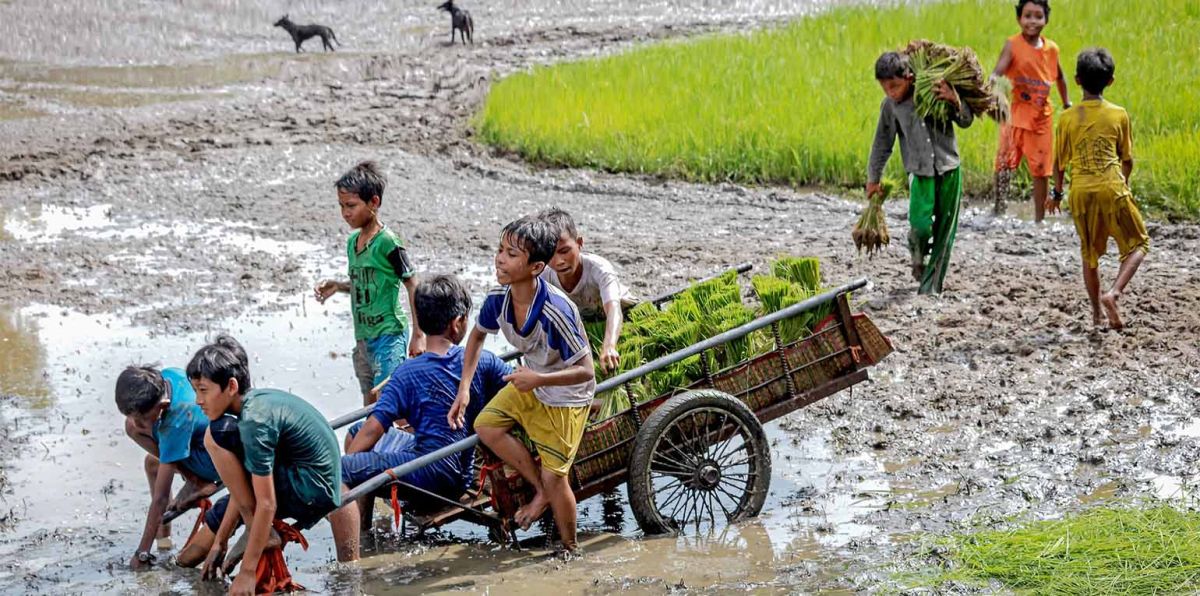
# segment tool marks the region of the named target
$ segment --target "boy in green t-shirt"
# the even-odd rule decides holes
[[[356,345],[352,356],[365,406],[375,402],[382,386],[396,367],[409,356],[416,356],[424,351],[425,337],[419,326],[413,325],[411,342],[409,338],[409,321],[399,301],[399,286],[402,282],[407,291],[410,308],[413,303],[417,279],[400,237],[379,221],[378,212],[387,180],[373,161],[364,161],[354,167],[335,183],[343,219],[355,230],[348,239],[347,249],[350,283],[331,280],[323,280],[315,288],[316,300],[323,304],[327,298],[338,292],[351,293]]]

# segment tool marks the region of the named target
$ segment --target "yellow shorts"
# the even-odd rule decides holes
[[[586,424],[589,411],[588,406],[574,407],[555,407],[544,404],[531,392],[521,392],[511,384],[502,388],[483,409],[474,422],[475,427],[511,428],[515,425],[521,426],[540,455],[542,467],[560,476],[566,476],[577,453]]]
[[[1054,141],[1053,129],[1048,127],[1045,132],[1037,132],[1008,125],[1001,126],[999,149],[997,154],[995,167],[997,171],[1014,170],[1018,168],[1023,157],[1033,178],[1052,176]]]
[[[1099,258],[1106,253],[1109,236],[1116,240],[1122,261],[1139,249],[1148,254],[1150,242],[1143,220],[1130,192],[1123,181],[1114,181],[1109,183],[1071,188],[1068,203],[1081,243],[1081,253],[1085,266],[1092,268],[1098,267]]]

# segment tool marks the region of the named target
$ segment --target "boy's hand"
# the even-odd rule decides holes
[[[241,571],[235,578],[228,592],[231,596],[255,596],[255,591],[256,587],[255,582],[256,578],[251,572],[245,571]]]
[[[426,351],[426,334],[422,332],[418,329],[414,328],[410,341],[408,354],[410,358],[414,358],[420,355]]]
[[[935,84],[934,89],[935,96],[940,99],[949,103],[956,108],[960,108],[960,99],[956,91],[944,80],[940,80]]]
[[[216,580],[220,578],[223,566],[222,565],[227,545],[216,543],[210,550],[208,555],[204,561],[201,570],[202,580]]]
[[[503,380],[509,382],[518,390],[524,392],[528,392],[542,385],[542,379],[540,374],[524,366],[518,366],[512,373],[502,378]]]
[[[601,347],[600,354],[600,361],[601,367],[605,372],[614,371],[620,366],[620,356],[614,345],[605,344]]]
[[[470,399],[469,391],[466,393],[460,392],[453,403],[447,415],[448,424],[452,429],[457,430],[465,427],[465,416]]]
[[[315,297],[318,303],[322,304],[331,296],[339,291],[341,285],[337,282],[332,280],[323,280],[317,284],[314,290]]]
[[[152,562],[148,560],[143,562],[136,551],[129,563],[131,570],[136,571],[143,571],[148,569],[152,566]]]
[[[866,194],[868,200],[877,194],[882,193],[882,184],[877,182],[875,183],[868,182],[866,186]]]

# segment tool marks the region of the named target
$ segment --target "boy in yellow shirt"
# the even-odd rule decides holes
[[[1124,326],[1116,304],[1149,250],[1149,237],[1128,185],[1133,166],[1131,124],[1126,110],[1105,100],[1101,94],[1113,81],[1115,66],[1113,58],[1105,48],[1090,48],[1078,55],[1075,80],[1084,90],[1083,101],[1062,113],[1055,139],[1054,185],[1053,198],[1056,205],[1063,199],[1062,185],[1065,171],[1069,166],[1072,176],[1069,205],[1080,239],[1085,281],[1095,325],[1100,326],[1102,307],[1110,328],[1119,329]],[[1109,236],[1117,241],[1121,262],[1117,278],[1109,291],[1101,296],[1097,261],[1106,251]]]

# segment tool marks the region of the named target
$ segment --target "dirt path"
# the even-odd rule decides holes
[[[657,23],[512,31],[471,48],[430,45],[409,51],[263,58],[280,69],[268,80],[234,85],[222,100],[78,113],[69,118],[0,121],[0,212],[8,219],[0,243],[0,304],[52,304],[90,313],[118,313],[161,333],[202,330],[240,314],[285,308],[321,274],[337,272],[346,231],[335,207],[331,182],[355,160],[373,157],[387,166],[391,180],[383,215],[410,242],[415,262],[427,272],[487,269],[499,226],[519,214],[558,204],[577,215],[591,248],[611,258],[639,292],[650,293],[737,261],[761,263],[780,253],[818,255],[830,284],[866,276],[874,286],[856,296],[898,347],[868,385],[785,419],[783,426],[796,441],[818,429],[830,432],[837,454],[872,457],[892,487],[883,506],[857,521],[883,530],[838,548],[845,572],[815,576],[809,566],[779,564],[771,586],[785,588],[870,587],[886,578],[888,566],[918,551],[904,536],[947,529],[969,518],[998,519],[1014,513],[1046,514],[1075,508],[1095,497],[1159,494],[1193,484],[1200,456],[1192,417],[1200,390],[1200,255],[1198,226],[1151,226],[1154,249],[1123,303],[1130,329],[1120,333],[1093,331],[1087,323],[1076,240],[1066,219],[1042,226],[965,211],[944,298],[915,297],[901,245],[870,261],[854,255],[848,232],[860,207],[841,198],[800,190],[705,186],[583,171],[536,170],[473,144],[468,124],[491,79],[535,64],[584,57],[652,40],[747,26],[741,21],[668,28]],[[905,205],[888,206],[894,238],[906,235]],[[813,495],[804,491],[787,505],[802,512]],[[820,481],[832,488],[855,479],[834,477]]]

